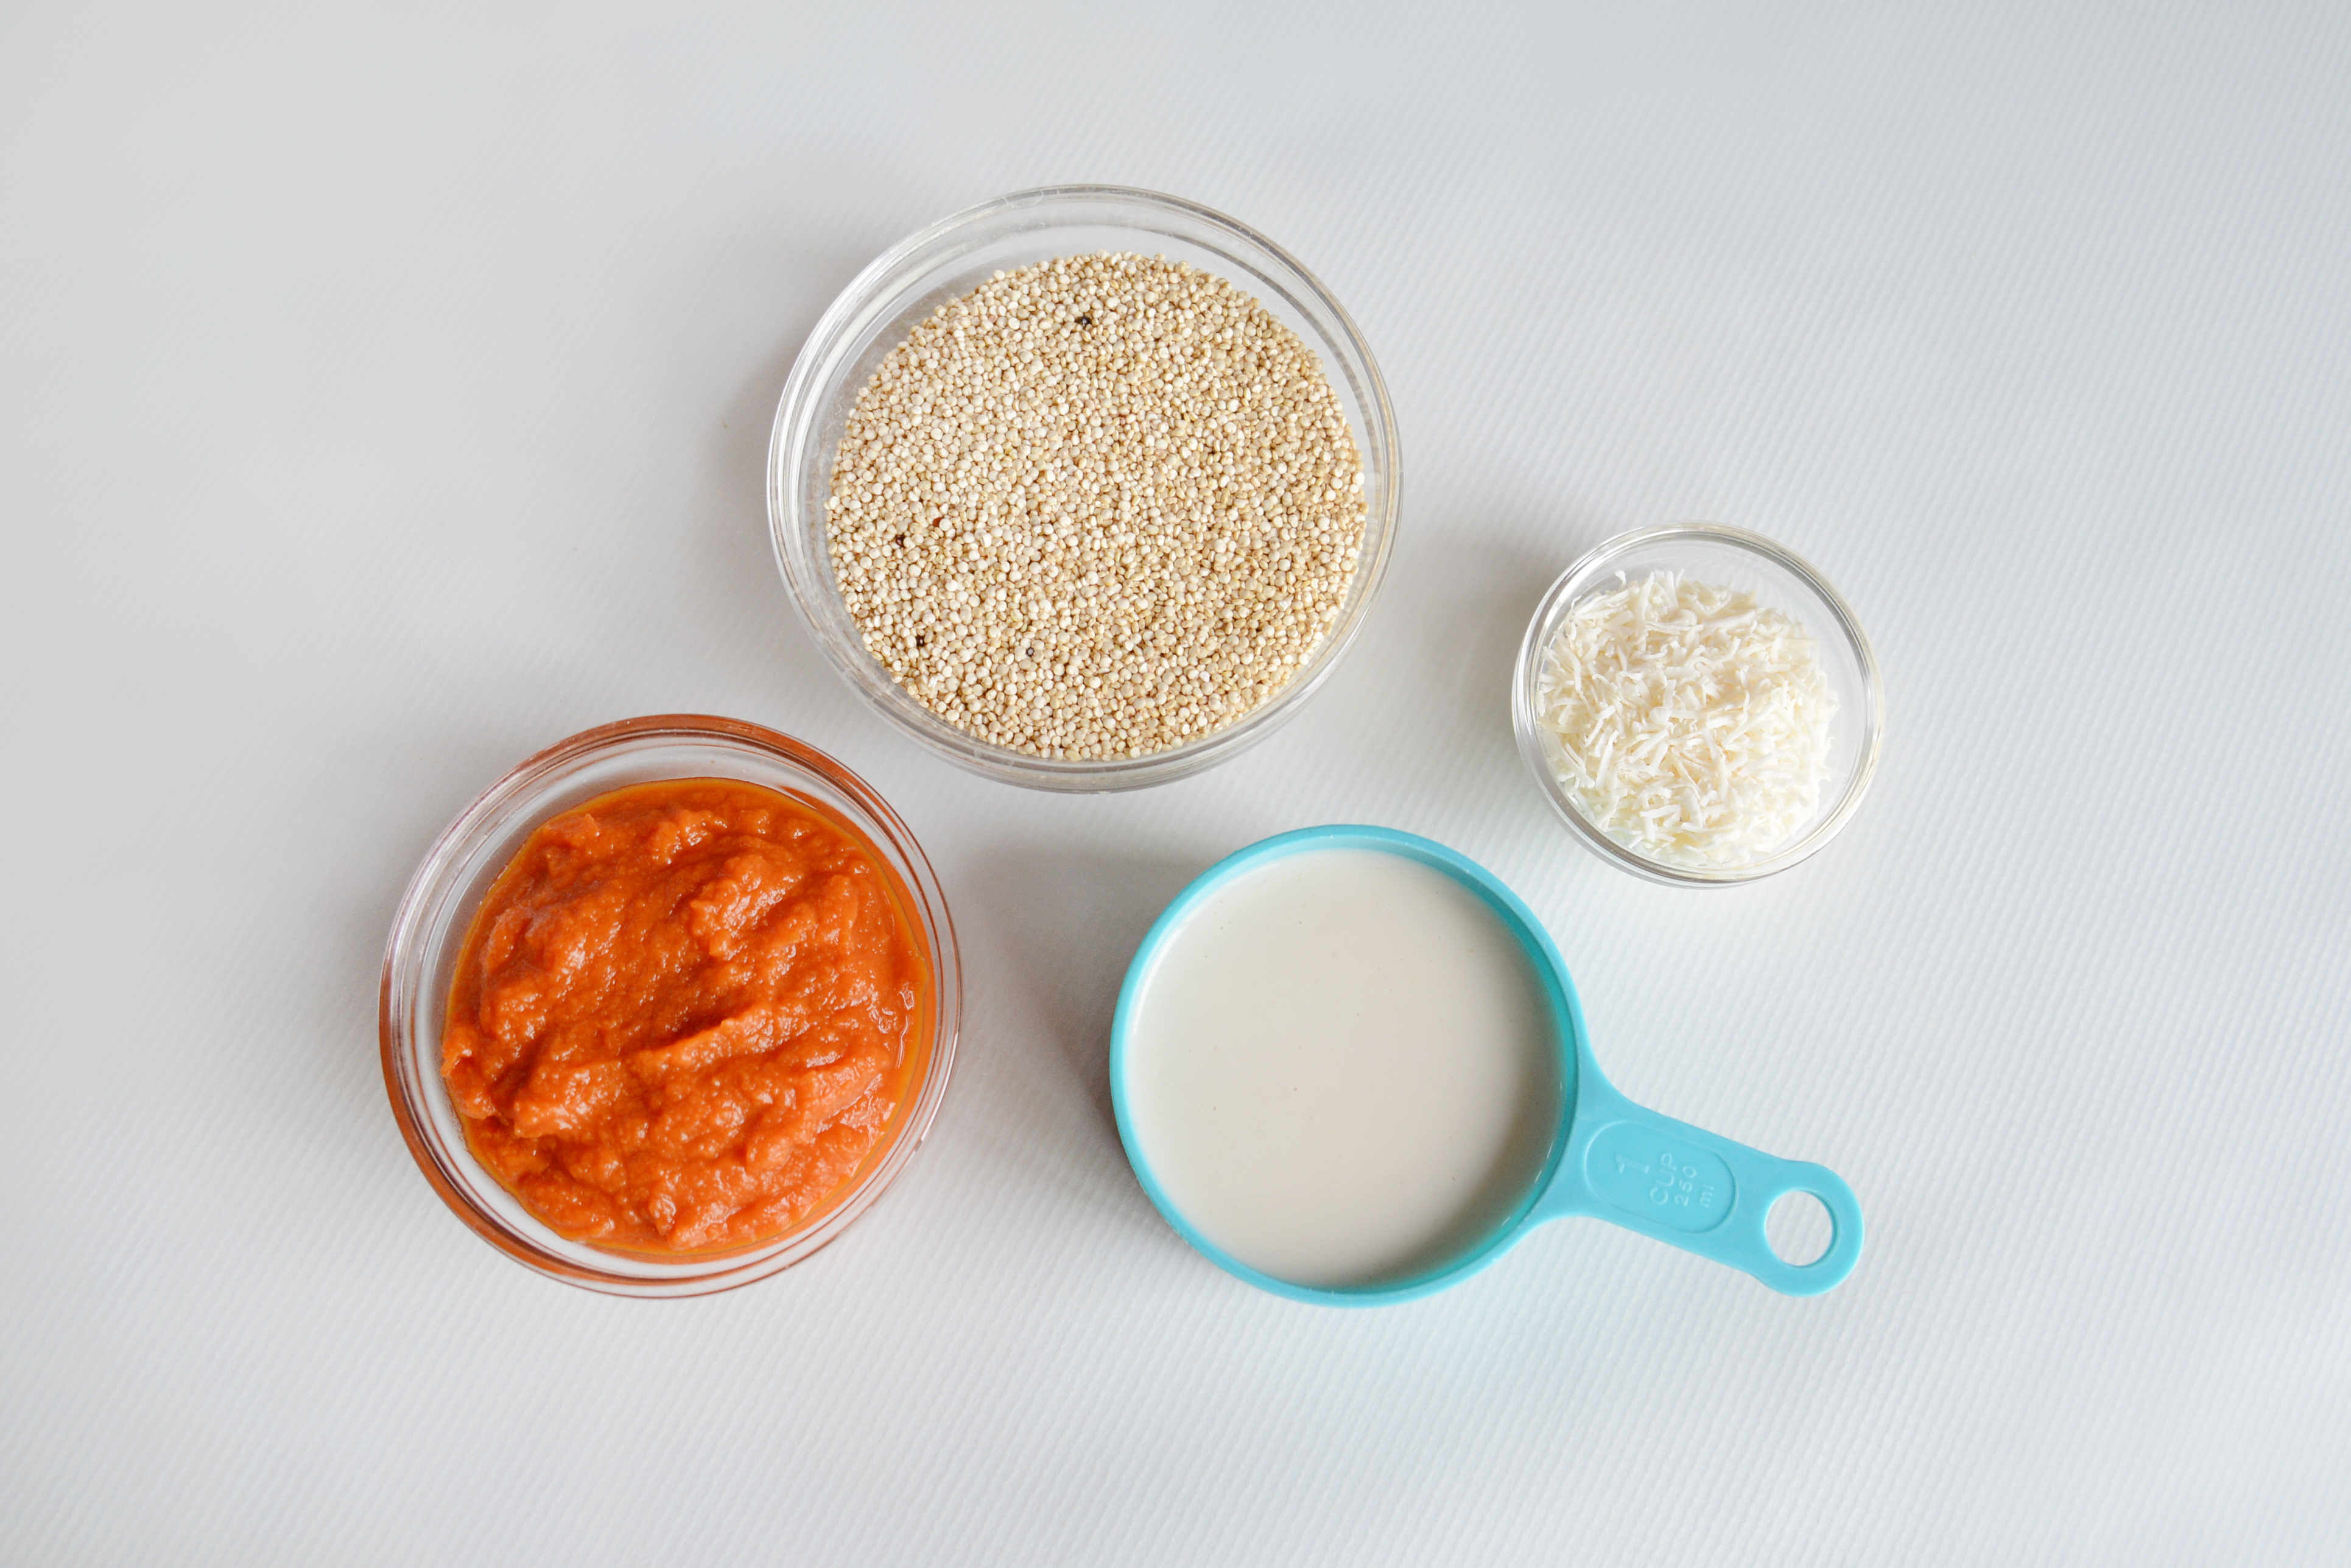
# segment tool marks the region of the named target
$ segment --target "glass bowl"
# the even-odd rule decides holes
[[[813,1253],[857,1219],[904,1166],[926,1134],[949,1080],[960,1022],[961,975],[953,924],[933,870],[906,826],[875,792],[835,760],[789,737],[737,720],[676,714],[621,721],[577,735],[524,761],[472,803],[431,847],[402,899],[391,931],[380,991],[381,1062],[394,1114],[413,1157],[434,1189],[466,1225],[510,1258],[552,1279],[613,1294],[653,1297],[701,1295],[763,1279]],[[439,1070],[441,1040],[455,963],[472,917],[489,887],[539,823],[590,799],[632,785],[686,778],[723,778],[792,796],[864,841],[910,924],[933,980],[928,999],[909,1034],[909,1050],[922,1052],[913,1100],[892,1134],[867,1156],[847,1190],[810,1224],[744,1249],[670,1259],[617,1252],[567,1239],[532,1216],[473,1156]]]
[[[1549,802],[1586,846],[1612,863],[1656,882],[1680,885],[1724,885],[1749,882],[1794,865],[1820,850],[1853,816],[1875,772],[1881,748],[1884,699],[1878,667],[1868,640],[1842,596],[1812,566],[1760,535],[1727,526],[1696,523],[1636,530],[1607,540],[1567,570],[1551,587],[1534,612],[1518,656],[1511,694],[1512,720],[1521,755]],[[1700,869],[1663,863],[1611,839],[1583,815],[1553,773],[1557,744],[1534,721],[1544,654],[1571,609],[1593,592],[1662,571],[1680,573],[1687,580],[1751,592],[1761,603],[1797,620],[1815,640],[1824,675],[1836,700],[1826,779],[1815,813],[1780,850],[1737,868]]]
[[[793,365],[779,403],[768,458],[768,507],[774,547],[784,580],[824,653],[870,706],[935,752],[971,770],[1008,783],[1062,791],[1102,791],[1144,787],[1187,776],[1228,758],[1274,730],[1329,676],[1358,632],[1391,556],[1398,509],[1399,452],[1388,394],[1368,349],[1344,310],[1302,267],[1272,242],[1213,210],[1175,197],[1120,187],[1071,185],[1015,193],[963,212],[907,238],[868,265],[823,314]],[[1163,256],[1217,275],[1253,296],[1316,352],[1348,418],[1364,468],[1365,528],[1355,574],[1331,629],[1308,662],[1274,697],[1234,724],[1140,758],[1078,760],[1038,758],[967,735],[921,706],[869,652],[841,600],[828,549],[826,504],[840,437],[857,400],[881,362],[933,308],[971,290],[998,271],[1107,249]]]

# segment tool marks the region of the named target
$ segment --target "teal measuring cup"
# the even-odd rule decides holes
[[[1285,833],[1241,850],[1202,873],[1161,914],[1132,960],[1118,999],[1110,1050],[1111,1087],[1120,1136],[1140,1184],[1165,1218],[1196,1249],[1233,1275],[1276,1294],[1321,1305],[1364,1306],[1405,1301],[1452,1286],[1491,1263],[1536,1225],[1572,1215],[1603,1219],[1746,1272],[1775,1291],[1796,1297],[1820,1293],[1844,1281],[1858,1260],[1863,1242],[1862,1215],[1849,1186],[1820,1165],[1784,1160],[1635,1104],[1609,1084],[1598,1069],[1574,987],[1552,938],[1526,905],[1491,873],[1441,843],[1405,832],[1371,826],[1326,826]],[[1404,1277],[1334,1287],[1285,1281],[1240,1260],[1207,1238],[1170,1197],[1139,1142],[1134,1108],[1134,1036],[1145,989],[1189,917],[1228,883],[1286,857],[1330,849],[1370,850],[1402,856],[1445,873],[1476,894],[1525,948],[1548,1012],[1561,1083],[1560,1112],[1545,1157],[1503,1219],[1452,1255]],[[1769,1245],[1765,1220],[1775,1202],[1792,1194],[1809,1194],[1825,1207],[1834,1233],[1825,1252],[1803,1265],[1785,1261]]]

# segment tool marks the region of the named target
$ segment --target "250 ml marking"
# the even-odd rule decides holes
[[[1650,1205],[1675,1204],[1686,1208],[1693,1206],[1711,1212],[1719,1202],[1719,1191],[1713,1184],[1701,1181],[1701,1170],[1696,1164],[1677,1165],[1671,1152],[1659,1155],[1656,1166],[1636,1164],[1622,1155],[1614,1156],[1620,1175],[1635,1173],[1647,1177],[1655,1169],[1656,1178],[1646,1193]]]
[[[1676,1143],[1635,1124],[1625,1123],[1604,1129],[1594,1139],[1586,1156],[1587,1178],[1592,1188],[1619,1208],[1679,1230],[1695,1233],[1712,1228],[1728,1215],[1736,1188],[1729,1167],[1719,1157],[1705,1150]]]

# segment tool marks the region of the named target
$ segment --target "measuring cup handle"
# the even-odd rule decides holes
[[[1783,1160],[1634,1104],[1604,1084],[1587,1084],[1579,1092],[1576,1116],[1561,1167],[1536,1211],[1537,1218],[1580,1214],[1604,1219],[1749,1273],[1775,1291],[1798,1297],[1820,1293],[1840,1283],[1856,1265],[1863,1243],[1862,1215],[1850,1187],[1834,1173],[1818,1165]],[[1790,1264],[1771,1249],[1765,1218],[1777,1199],[1792,1193],[1811,1194],[1826,1207],[1834,1228],[1829,1249],[1809,1264]]]

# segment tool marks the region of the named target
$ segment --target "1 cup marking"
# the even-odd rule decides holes
[[[1715,1228],[1729,1213],[1736,1186],[1728,1165],[1710,1152],[1667,1139],[1635,1124],[1621,1123],[1603,1130],[1592,1142],[1586,1160],[1586,1178],[1592,1189],[1622,1210],[1684,1232],[1699,1233]]]

